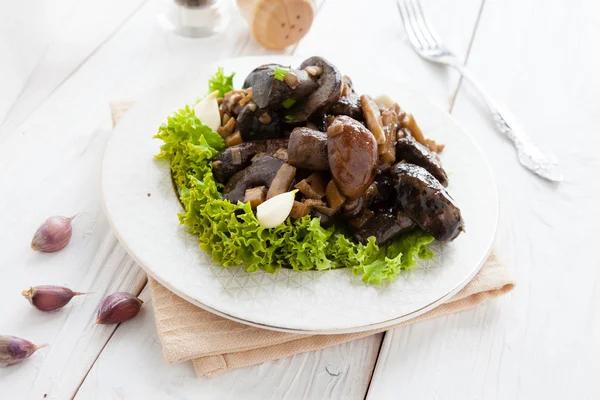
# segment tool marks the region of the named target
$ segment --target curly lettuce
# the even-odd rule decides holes
[[[426,259],[434,256],[427,246],[433,241],[433,237],[419,230],[415,230],[381,247],[377,246],[372,236],[366,244],[352,242],[341,229],[334,227],[326,229],[320,226],[320,219],[307,216],[297,220],[287,219],[282,225],[267,230],[260,226],[249,205],[240,202],[234,204],[222,198],[221,187],[214,179],[211,168],[211,159],[225,148],[220,136],[202,123],[195,115],[193,109],[186,107],[178,111],[161,126],[156,137],[164,142],[157,158],[169,161],[174,179],[181,191],[181,200],[185,210],[179,216],[180,223],[186,226],[190,233],[198,236],[199,247],[211,254],[214,261],[226,266],[244,265],[248,273],[261,269],[272,273],[283,267],[290,267],[297,271],[314,270],[326,270],[339,267],[347,267],[367,284],[380,284],[394,279],[401,271],[411,269],[416,263],[418,258]]]
[[[173,115],[167,118],[167,122],[160,126],[158,132],[154,137],[162,140],[164,144],[160,146],[160,152],[155,158],[169,160],[174,179],[179,188],[185,188],[190,186],[189,176],[201,177],[212,170],[209,160],[225,148],[224,142],[220,135],[204,124],[196,117],[193,108],[186,106]]]
[[[208,82],[209,93],[216,91],[220,92],[219,93],[218,97],[223,97],[225,93],[233,90],[233,78],[235,74],[227,75],[224,74],[223,68],[219,67],[217,71],[211,78]]]

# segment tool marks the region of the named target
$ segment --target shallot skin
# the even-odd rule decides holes
[[[116,324],[124,322],[133,318],[138,314],[141,308],[143,301],[131,294],[126,292],[117,292],[106,297],[101,304],[97,316],[96,324]]]
[[[12,336],[0,336],[0,367],[5,367],[20,363],[31,356],[33,354],[40,348],[47,346],[47,344],[37,346],[27,340]]]
[[[39,310],[44,312],[53,311],[60,309],[69,303],[73,297],[86,294],[79,292],[75,292],[68,288],[64,287],[45,285],[40,285],[23,291],[22,295],[29,300],[32,305]]]
[[[70,241],[72,234],[72,221],[74,217],[52,216],[45,221],[37,230],[32,238],[31,247],[34,251],[47,252],[55,252],[64,248]]]

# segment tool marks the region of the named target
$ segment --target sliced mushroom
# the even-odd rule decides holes
[[[397,133],[400,124],[397,113],[392,109],[387,109],[382,112],[382,120],[383,128],[386,139],[385,144],[378,145],[379,163],[391,165],[396,162],[396,149],[395,145],[397,137]]]
[[[309,206],[304,203],[296,201],[294,201],[294,204],[290,213],[290,217],[294,219],[299,219],[309,214],[311,210]]]
[[[317,77],[315,76],[320,76],[323,72],[323,68],[320,66],[311,65],[304,68],[304,70],[312,76]]]
[[[419,227],[440,241],[447,242],[454,240],[464,229],[464,223],[460,210],[446,190],[433,176],[422,167],[407,163],[398,163],[391,171],[394,187],[396,191],[398,204]]]
[[[397,158],[424,168],[432,175],[445,187],[448,185],[447,175],[440,162],[436,153],[431,152],[428,148],[418,142],[410,136],[399,139],[396,143],[396,154]]]
[[[362,95],[360,98],[362,107],[363,114],[367,124],[368,129],[372,132],[375,137],[376,141],[378,145],[384,144],[386,140],[385,134],[383,130],[381,114],[379,108],[373,99],[366,95]]]
[[[274,157],[279,159],[287,163],[288,161],[288,157],[287,148],[281,148],[276,151],[273,154]]]
[[[226,147],[230,147],[241,144],[243,141],[241,135],[239,131],[236,131],[236,132],[229,136],[225,138],[225,143]]]
[[[441,152],[444,148],[444,144],[437,144],[434,140],[425,138],[425,137],[412,114],[403,111],[403,115],[401,119],[401,127],[407,129],[417,142],[425,146],[429,149],[434,152]]]
[[[252,209],[254,209],[265,201],[267,192],[266,187],[262,186],[253,188],[245,190],[244,203],[250,203]]]
[[[304,199],[303,202],[308,206],[312,208],[317,207],[326,207],[326,203],[323,200],[319,199]]]
[[[339,99],[341,95],[342,85],[342,75],[335,65],[320,57],[310,57],[301,64],[299,69],[303,69],[308,66],[314,66],[321,67],[323,70],[317,81],[319,88],[305,99],[299,102],[286,113],[286,121],[290,123],[296,123],[305,121],[316,114],[322,113]]]
[[[335,215],[337,213],[338,209],[333,208],[325,206],[315,206],[314,209],[315,210],[321,213],[331,217]]]
[[[277,195],[287,192],[294,179],[296,172],[296,168],[286,163],[284,163],[279,169],[276,175],[270,185],[269,189],[267,193],[267,200]]]
[[[266,155],[259,158],[246,168],[236,173],[225,186],[223,192],[223,197],[233,203],[244,200],[246,190],[250,188],[261,186],[270,187],[272,182],[280,168],[284,163],[280,160]]]
[[[253,80],[252,93],[253,101],[257,104],[259,108],[270,108],[277,109],[281,108],[283,103],[288,99],[298,100],[306,97],[317,90],[318,86],[317,81],[304,70],[290,70],[287,74],[293,74],[296,78],[292,86],[286,81],[281,81],[274,78],[274,70],[264,70],[256,73]]]
[[[347,116],[342,116],[335,119],[328,129],[328,157],[330,169],[334,180],[337,186],[344,195],[350,199],[354,199],[360,196],[373,182],[377,169],[378,156],[377,151],[377,145],[373,134],[357,121]]]
[[[229,147],[224,151],[218,155],[213,163],[213,173],[217,182],[224,183],[237,172],[244,168],[256,154],[263,153],[271,154],[282,148],[287,148],[288,143],[288,139],[273,139],[257,141],[247,142]]]
[[[308,177],[302,180],[295,185],[295,188],[299,190],[309,199],[322,199],[325,195],[326,188],[324,179],[321,174],[313,173]]]
[[[343,96],[349,95],[350,94],[355,93],[353,83],[350,77],[346,75],[344,75],[342,79],[345,86]]]
[[[337,186],[332,179],[327,185],[325,194],[329,207],[335,209],[339,209],[346,200],[346,197],[338,190]]]
[[[236,128],[240,133],[244,142],[266,139],[277,138],[282,136],[282,131],[279,117],[275,111],[266,109],[257,109],[250,106],[254,103],[250,103],[244,107],[243,107],[237,118]]]
[[[293,130],[289,138],[288,151],[288,162],[298,168],[308,169],[314,171],[324,171],[329,170],[327,143],[328,139],[326,134],[309,128],[299,127]]]

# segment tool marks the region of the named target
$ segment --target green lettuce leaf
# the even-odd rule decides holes
[[[181,189],[189,186],[188,176],[201,177],[212,170],[209,160],[225,148],[224,142],[220,135],[209,127],[203,124],[195,115],[193,108],[188,106],[176,112],[173,116],[167,118],[167,122],[161,125],[155,138],[161,139],[164,143],[160,148],[160,152],[156,157],[160,159],[170,160],[175,181]]]
[[[350,240],[342,230],[334,227],[326,229],[320,226],[320,219],[307,216],[298,220],[287,219],[283,224],[271,229],[261,227],[248,204],[233,204],[222,198],[221,187],[214,179],[211,168],[211,159],[225,148],[221,136],[205,125],[196,117],[192,108],[186,106],[167,119],[166,123],[160,127],[156,136],[164,142],[156,158],[169,161],[174,179],[181,191],[180,197],[185,209],[179,216],[179,220],[193,234],[198,236],[199,247],[211,254],[213,260],[225,266],[244,265],[248,273],[261,269],[272,273],[283,267],[290,267],[297,271],[314,270],[324,270],[340,267],[347,267],[367,284],[377,284],[394,279],[401,271],[413,268],[418,260],[434,257],[428,246],[434,239],[420,230],[414,230],[381,247],[377,246],[373,237],[364,245]],[[215,75],[223,78],[222,69]]]
[[[209,94],[215,91],[215,90],[219,91],[218,97],[223,97],[225,93],[233,90],[233,81],[234,73],[228,76],[223,73],[223,68],[219,67],[217,72],[212,76],[208,83]]]

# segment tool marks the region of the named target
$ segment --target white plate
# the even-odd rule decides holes
[[[105,211],[119,239],[134,259],[154,278],[170,290],[199,307],[246,324],[281,331],[324,334],[362,331],[391,325],[412,318],[433,308],[460,290],[477,272],[489,253],[496,229],[498,212],[497,191],[492,173],[480,149],[452,117],[400,84],[381,79],[384,75],[368,71],[353,71],[351,76],[358,92],[376,95],[385,92],[414,114],[425,135],[447,145],[441,157],[449,176],[449,191],[460,207],[466,223],[466,232],[449,245],[433,245],[436,257],[399,276],[393,283],[382,286],[368,286],[345,269],[317,272],[295,272],[286,268],[272,275],[261,271],[249,274],[240,267],[225,268],[212,262],[209,256],[199,249],[196,238],[186,233],[178,222],[177,215],[181,208],[172,188],[168,163],[152,159],[158,153],[161,142],[151,138],[168,115],[206,93],[208,80],[218,65],[236,73],[235,86],[240,87],[246,75],[256,66],[270,62],[296,66],[303,60],[296,58],[270,56],[231,59],[196,69],[193,73],[150,94],[133,107],[118,124],[106,150],[102,171],[102,183]],[[348,73],[344,65],[338,65],[342,72]]]

